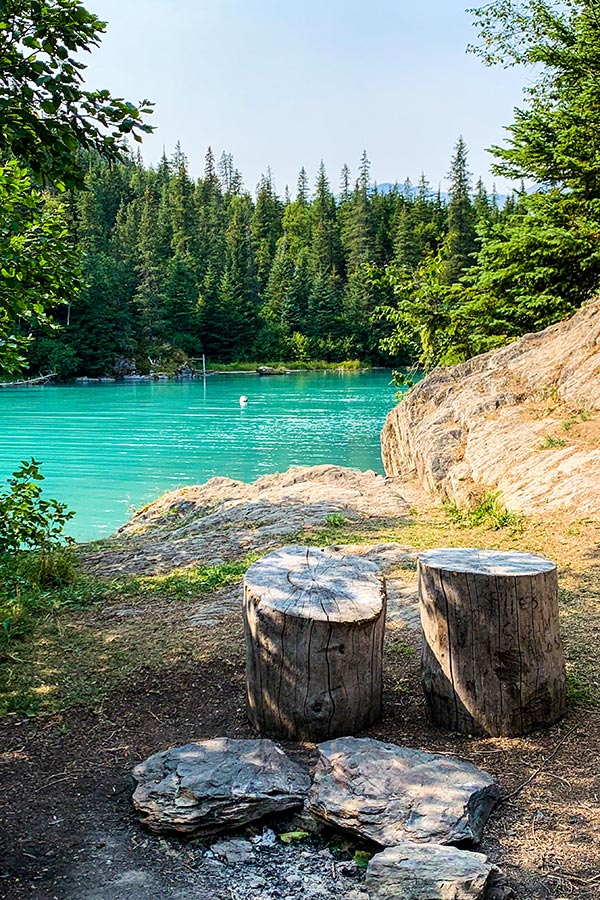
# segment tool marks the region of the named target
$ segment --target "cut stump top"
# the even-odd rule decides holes
[[[473,548],[438,548],[419,554],[419,560],[425,567],[443,570],[488,576],[530,576],[551,571],[556,568],[556,564],[540,555],[518,551],[502,551]]]
[[[264,606],[288,616],[335,623],[370,621],[381,616],[384,603],[383,585],[378,565],[362,558],[305,546],[289,546],[273,552],[252,565],[247,571],[244,580],[247,590],[259,598],[260,608]]]

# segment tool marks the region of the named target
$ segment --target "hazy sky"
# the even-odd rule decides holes
[[[154,165],[165,147],[169,155],[180,139],[194,176],[201,175],[206,148],[210,143],[218,160],[223,148],[233,154],[246,186],[252,189],[269,165],[280,193],[288,183],[295,192],[298,170],[304,164],[312,181],[322,157],[335,189],[344,161],[355,173],[363,148],[367,149],[374,179],[380,182],[419,178],[424,171],[434,188],[444,182],[453,148],[460,133],[467,142],[471,170],[491,187],[490,158],[484,148],[503,140],[503,126],[510,123],[528,73],[516,70],[486,69],[477,58],[464,52],[467,44],[477,38],[463,0],[304,0],[301,4],[271,0],[88,0],[86,6],[109,23],[102,45],[88,59],[88,86],[109,88],[113,94],[136,102],[147,97],[157,104],[152,120],[157,132],[143,141],[144,160]],[[501,179],[497,179],[499,191],[506,188]]]

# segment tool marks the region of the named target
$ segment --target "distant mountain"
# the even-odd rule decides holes
[[[377,192],[384,195],[396,190],[403,194],[406,190],[405,183],[392,183],[386,182],[377,185]],[[502,208],[509,196],[505,194],[496,194],[498,206]],[[410,184],[410,196],[415,197],[418,192],[418,185]],[[446,203],[449,201],[449,194],[446,192],[441,192],[440,195],[442,200]],[[437,191],[430,189],[429,196],[437,196]]]

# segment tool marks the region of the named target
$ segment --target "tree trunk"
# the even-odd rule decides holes
[[[541,556],[518,552],[506,552],[472,549],[438,549],[421,554],[419,560],[419,588],[424,639],[422,682],[431,715],[435,723],[451,730],[469,734],[520,735],[554,722],[564,713],[566,690],[564,658],[559,630],[557,570],[555,564]]]
[[[364,559],[307,547],[291,546],[272,553],[249,567],[244,580],[244,619],[247,653],[247,694],[249,719],[260,732],[295,740],[323,741],[338,736],[355,734],[379,717],[381,707],[383,642],[386,606],[385,582],[376,565]]]

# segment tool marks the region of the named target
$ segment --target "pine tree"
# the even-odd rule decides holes
[[[470,197],[470,174],[467,163],[467,147],[461,135],[456,145],[449,176],[448,233],[446,237],[444,250],[445,256],[445,263],[442,275],[443,283],[450,284],[456,283],[469,267],[473,265],[477,246],[474,209]]]
[[[161,230],[157,228],[160,202],[155,183],[150,182],[147,186],[142,200],[139,237],[138,286],[135,298],[141,313],[142,339],[148,347],[160,343],[164,332],[165,268],[165,245],[161,235]]]
[[[324,347],[327,338],[337,336],[340,332],[341,309],[339,297],[333,277],[325,271],[321,271],[315,277],[308,303],[309,319],[307,333],[321,340],[320,346]]]
[[[223,151],[218,166],[219,178],[223,192],[227,194],[232,192],[232,187],[235,168],[233,154]]]
[[[327,174],[323,161],[321,161],[318,172],[315,189],[315,195],[311,209],[311,257],[313,270],[316,278],[335,272],[338,266],[339,254],[339,242],[336,218],[336,206],[334,197],[331,191]]]
[[[226,266],[220,288],[220,315],[223,332],[224,358],[241,358],[248,352],[254,341],[258,326],[258,285],[255,260],[252,247],[251,224],[252,211],[250,197],[232,197],[231,206],[231,216],[226,235]]]
[[[298,176],[296,202],[304,207],[308,204],[309,198],[309,189],[308,176],[303,165]]]
[[[259,290],[264,291],[267,285],[270,271],[275,255],[277,243],[282,233],[282,225],[283,209],[282,204],[275,191],[270,170],[262,177],[258,185],[256,205],[252,217],[252,239],[254,255],[256,262]]]
[[[291,336],[296,332],[305,335],[310,331],[309,309],[309,302],[313,287],[313,277],[310,264],[308,251],[306,248],[300,255],[296,263],[289,290],[282,296],[281,311],[281,319],[286,335]]]
[[[346,270],[349,274],[354,271],[361,265],[369,261],[372,248],[372,226],[369,201],[370,175],[370,164],[365,150],[363,151],[358,176],[344,223],[344,227],[341,235],[345,253]]]
[[[571,313],[600,287],[600,263],[595,236],[600,232],[600,54],[600,24],[595,3],[579,0],[563,4],[540,0],[526,0],[518,5],[495,1],[476,11],[482,41],[476,51],[487,64],[533,64],[536,82],[527,92],[525,107],[516,110],[506,145],[492,148],[496,160],[493,171],[511,179],[526,178],[539,186],[531,195],[522,190],[508,199],[492,226],[485,232],[475,268],[469,274],[470,292],[460,310],[465,320],[469,317],[473,353],[501,344],[526,331],[537,330]]]
[[[341,171],[340,180],[340,204],[343,204],[351,199],[351,192],[350,188],[351,182],[351,174],[348,166],[345,162]]]
[[[284,317],[284,309],[287,313],[289,306],[289,297],[294,276],[294,265],[290,256],[287,240],[285,236],[279,241],[273,264],[270,270],[269,278],[265,294],[265,300],[263,308],[263,316],[270,322],[285,329],[287,324]]]

